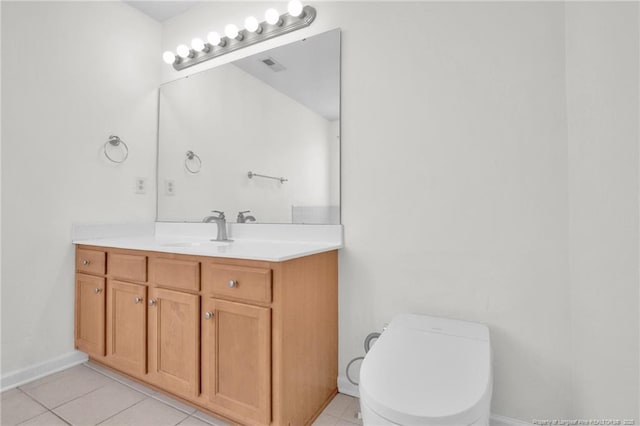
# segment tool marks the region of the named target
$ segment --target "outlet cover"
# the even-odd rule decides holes
[[[147,183],[146,178],[141,177],[137,177],[135,181],[135,193],[138,194],[146,194]]]
[[[170,196],[174,196],[175,194],[175,181],[173,180],[166,179],[165,182],[165,195]]]

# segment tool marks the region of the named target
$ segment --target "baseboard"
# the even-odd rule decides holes
[[[74,351],[63,355],[29,367],[4,374],[0,377],[0,391],[8,390],[40,378],[85,362],[88,360],[88,356],[80,351]]]
[[[490,421],[490,426],[519,426],[532,425],[532,423],[521,420],[495,414],[491,414]]]
[[[490,418],[490,426],[518,426],[531,425],[531,423],[516,419],[508,417],[495,414],[492,414]],[[353,384],[344,376],[338,376],[338,387],[339,393],[349,395],[354,397],[359,398],[359,390],[357,386]]]
[[[359,398],[359,390],[357,386],[353,384],[348,380],[346,376],[340,375],[338,378],[338,389],[339,393],[340,393]]]

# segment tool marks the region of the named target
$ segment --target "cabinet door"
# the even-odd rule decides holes
[[[203,394],[212,408],[230,411],[245,418],[269,425],[271,418],[271,320],[270,309],[211,298],[203,299],[202,346],[202,360]]]
[[[149,288],[148,325],[148,340],[149,380],[156,385],[179,395],[197,397],[199,393],[199,313],[200,309],[199,296],[176,291],[156,288]]]
[[[107,362],[121,370],[136,375],[142,375],[146,373],[146,305],[145,301],[146,291],[146,286],[112,280],[108,280],[107,311]]]
[[[75,340],[76,348],[91,355],[103,357],[105,353],[105,278],[76,274],[75,297],[76,311],[75,322]]]

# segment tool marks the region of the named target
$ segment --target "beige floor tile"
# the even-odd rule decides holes
[[[47,411],[47,409],[22,392],[16,389],[15,391],[11,391],[5,396],[3,393],[0,419],[0,423],[4,426],[15,425],[37,416],[42,413]]]
[[[152,398],[147,398],[141,402],[123,411],[100,424],[102,426],[114,425],[121,426],[174,426],[186,419],[188,415],[156,400]]]
[[[7,398],[14,396],[14,395],[22,393],[19,389],[15,388],[10,390],[5,391],[0,394],[1,398],[2,402],[3,401]]]
[[[191,415],[196,412],[196,409],[177,400],[168,396],[158,392],[153,397],[159,400],[164,403],[169,405],[187,414]]]
[[[312,425],[313,426],[335,426],[338,422],[340,420],[339,418],[323,412],[315,421]]]
[[[192,416],[207,423],[211,425],[218,426],[231,426],[231,423],[227,422],[227,421],[217,417],[212,416],[200,411],[196,411]]]
[[[83,365],[78,365],[71,368],[49,375],[20,386],[18,387],[22,390],[29,390],[40,386],[45,384],[59,380],[63,377],[85,371],[87,368]]]
[[[325,409],[323,413],[329,414],[340,418],[347,408],[356,398],[343,394],[338,393]]]
[[[357,425],[363,425],[362,420],[357,417],[360,411],[359,399],[354,398],[349,404],[341,416],[341,419]]]
[[[190,416],[179,424],[178,426],[209,426],[209,423],[207,423],[194,417]]]
[[[48,411],[24,423],[21,423],[20,426],[66,426],[69,424],[58,417],[53,413]]]
[[[157,396],[158,392],[149,387],[128,378],[123,377],[123,378],[116,380],[121,383],[131,388],[148,396]]]
[[[112,379],[148,396],[154,396],[158,393],[152,389],[129,378],[125,376],[112,371],[94,362],[88,361],[85,365],[89,368],[94,370]]]
[[[84,364],[85,366],[104,375],[117,381],[126,378],[122,375],[98,364],[89,361]]]
[[[343,419],[339,419],[335,426],[352,426],[356,424]]]
[[[20,389],[48,408],[54,408],[97,389],[113,381],[109,378],[86,367],[81,365],[44,378],[20,387]]]
[[[54,409],[55,413],[66,421],[74,425],[95,425],[111,417],[146,398],[146,396],[122,384],[116,382],[112,382],[94,391],[82,396]]]

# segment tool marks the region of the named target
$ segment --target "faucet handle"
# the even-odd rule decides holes
[[[250,212],[250,210],[246,210],[248,211],[241,211],[237,214],[245,214]]]
[[[212,213],[217,213],[220,219],[224,219],[225,217],[225,213],[221,211],[215,210],[213,210]]]

